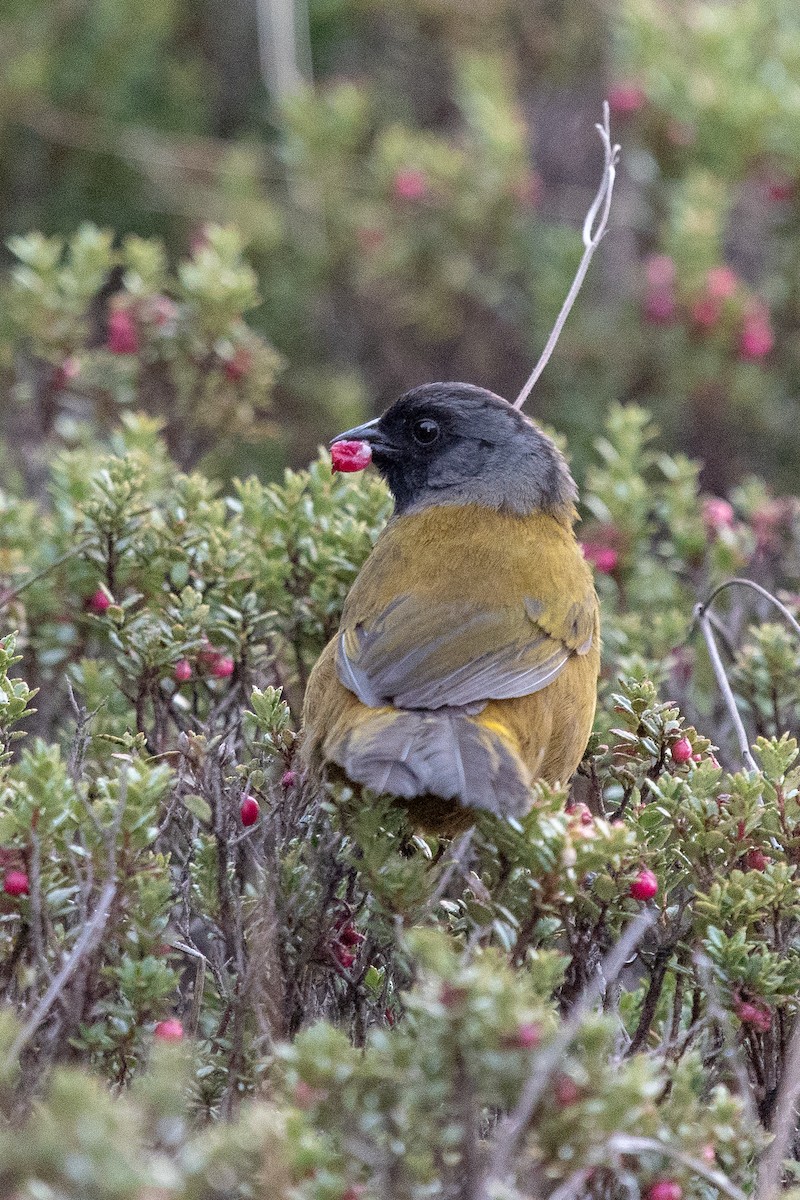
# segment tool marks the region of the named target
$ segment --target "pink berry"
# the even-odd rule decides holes
[[[622,80],[613,84],[609,89],[607,97],[610,111],[617,116],[629,116],[639,111],[645,106],[647,97],[642,88],[634,82],[629,80]]]
[[[682,1200],[683,1193],[681,1187],[675,1180],[668,1178],[663,1178],[655,1181],[651,1184],[645,1193],[644,1200]]]
[[[772,1021],[771,1013],[766,1005],[759,1003],[739,1000],[734,1008],[734,1013],[743,1024],[751,1025],[761,1032],[766,1032],[770,1029]]]
[[[691,316],[696,325],[705,330],[712,330],[718,323],[721,316],[721,305],[719,299],[706,295],[695,301],[691,307]]]
[[[113,353],[123,355],[132,355],[137,353],[139,349],[139,339],[132,313],[127,309],[113,309],[109,315],[108,321],[106,346]]]
[[[739,340],[739,357],[746,361],[758,361],[770,353],[774,346],[774,336],[767,316],[759,313],[746,316]]]
[[[712,1164],[716,1161],[716,1150],[712,1143],[705,1143],[700,1151],[700,1156],[703,1161]]]
[[[570,1077],[561,1075],[555,1080],[553,1092],[557,1104],[559,1108],[564,1108],[569,1107],[577,1103],[581,1097],[581,1092],[577,1084]]]
[[[147,307],[147,316],[158,328],[164,328],[176,321],[178,314],[178,308],[174,301],[163,295],[157,295],[152,298]]]
[[[674,261],[670,256],[662,254],[653,254],[648,257],[645,263],[645,271],[648,286],[655,289],[668,288],[674,285],[677,275],[677,269]]]
[[[694,751],[690,741],[687,737],[683,737],[674,743],[671,749],[671,756],[674,761],[679,764],[684,764],[688,762],[692,759]]]
[[[745,860],[747,869],[762,872],[767,868],[771,860],[761,849],[753,848],[747,852]]]
[[[171,1018],[160,1022],[155,1027],[153,1033],[154,1037],[162,1041],[169,1042],[176,1042],[182,1040],[184,1033],[182,1022],[176,1018]]]
[[[281,776],[281,786],[286,790],[287,790],[295,786],[297,782],[297,773],[292,770],[288,770]]]
[[[248,827],[256,823],[260,814],[260,807],[256,799],[252,796],[247,796],[243,797],[240,807],[240,818],[243,826]]]
[[[670,292],[665,291],[652,291],[646,295],[642,310],[643,319],[648,323],[655,325],[667,325],[673,323],[677,316],[678,310],[676,300]]]
[[[229,656],[218,654],[210,667],[210,672],[213,677],[218,678],[228,678],[233,674],[235,667],[234,660]]]
[[[415,202],[423,199],[428,195],[429,187],[427,175],[423,170],[408,168],[399,170],[394,174],[392,182],[392,194],[396,200]]]
[[[619,564],[619,555],[617,550],[610,546],[592,542],[586,542],[581,544],[584,556],[595,568],[599,572],[603,574],[613,574]]]
[[[66,387],[80,372],[80,361],[74,356],[68,356],[55,369],[52,382],[55,389],[60,390]]]
[[[724,301],[733,297],[739,285],[738,277],[730,267],[724,265],[708,269],[706,276],[706,294],[714,300]]]
[[[3,889],[6,894],[12,896],[27,895],[29,892],[29,878],[27,872],[20,870],[11,870],[5,874],[3,882]]]
[[[538,1024],[531,1022],[523,1022],[518,1027],[514,1034],[512,1034],[507,1043],[517,1049],[532,1049],[538,1046],[541,1041],[541,1029]]]
[[[88,611],[98,615],[105,613],[112,604],[112,600],[104,590],[99,588],[86,600],[86,607]]]
[[[331,448],[332,471],[337,472],[349,473],[359,471],[368,466],[372,458],[372,451],[368,443],[361,441],[344,441],[335,443]]]
[[[228,379],[235,382],[248,375],[252,369],[253,361],[253,357],[251,351],[245,347],[239,345],[236,349],[232,357],[224,361],[224,372]]]
[[[704,500],[702,511],[704,522],[709,533],[715,534],[724,529],[732,529],[735,524],[735,516],[733,507],[728,501],[718,497],[709,497]]]
[[[186,683],[192,676],[192,667],[190,663],[187,659],[181,659],[175,665],[173,671],[173,677],[179,683]]]
[[[632,898],[638,901],[647,901],[652,899],[657,894],[659,886],[657,877],[651,870],[644,868],[639,872],[630,885],[629,892]]]

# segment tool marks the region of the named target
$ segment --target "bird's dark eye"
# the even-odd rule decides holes
[[[429,445],[436,441],[440,434],[440,428],[438,422],[430,418],[422,418],[415,421],[412,426],[412,435],[419,444],[425,445]]]

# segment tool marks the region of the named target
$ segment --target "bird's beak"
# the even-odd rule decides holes
[[[390,455],[397,452],[397,447],[387,439],[380,425],[381,417],[375,419],[353,428],[338,435],[331,440],[331,445],[346,441],[361,441],[367,443],[372,449],[374,454]]]

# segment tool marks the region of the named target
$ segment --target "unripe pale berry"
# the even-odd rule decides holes
[[[683,764],[691,760],[693,755],[693,749],[690,740],[686,737],[682,737],[671,747],[671,756],[674,761],[679,764]]]
[[[5,874],[3,882],[3,889],[5,893],[11,896],[27,895],[29,892],[29,878],[27,872],[20,870],[11,870]]]
[[[644,868],[639,873],[632,882],[629,889],[629,893],[631,897],[638,901],[647,901],[653,898],[657,894],[659,885],[657,877],[651,870]]]
[[[247,827],[252,826],[258,820],[260,813],[260,807],[256,799],[252,796],[247,795],[243,798],[240,805],[240,818],[243,825]]]
[[[332,470],[336,472],[350,473],[362,470],[371,463],[372,455],[371,448],[367,442],[354,440],[335,443],[331,448]]]
[[[182,659],[175,664],[173,671],[173,677],[179,683],[186,683],[192,676],[192,667],[188,660]]]
[[[176,1018],[171,1018],[158,1023],[155,1027],[153,1033],[155,1038],[167,1042],[176,1042],[182,1040],[184,1033],[182,1022]]]
[[[668,1178],[662,1178],[653,1182],[649,1187],[645,1193],[644,1200],[682,1200],[683,1193],[681,1187],[675,1180]]]

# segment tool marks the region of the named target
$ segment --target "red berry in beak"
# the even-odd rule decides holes
[[[365,441],[345,441],[336,443],[331,447],[332,470],[346,473],[359,471],[368,466],[372,458],[371,446]]]

